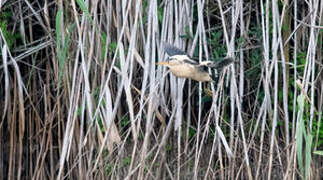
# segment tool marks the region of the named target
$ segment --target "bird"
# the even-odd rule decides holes
[[[234,61],[232,57],[225,57],[218,61],[206,61],[198,62],[192,58],[186,53],[180,49],[174,46],[169,44],[165,44],[164,47],[165,52],[167,53],[169,57],[168,57],[167,61],[162,61],[157,63],[157,65],[160,65],[168,67],[171,72],[177,77],[182,78],[186,78],[201,82],[209,82],[214,81],[214,78],[210,75],[208,70],[209,68],[218,70],[222,70],[225,67],[229,65]]]

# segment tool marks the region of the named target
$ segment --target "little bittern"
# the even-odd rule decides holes
[[[200,63],[194,60],[183,51],[171,45],[167,44],[165,44],[165,51],[169,56],[168,60],[163,62],[159,62],[156,64],[167,66],[174,75],[181,78],[187,78],[202,82],[207,81],[213,81],[212,77],[211,76],[208,71],[208,68],[213,68],[217,70],[221,70],[222,69],[233,62],[233,58],[229,57],[224,58],[219,61],[204,61],[200,62]]]

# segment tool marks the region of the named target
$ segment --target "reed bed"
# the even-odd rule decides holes
[[[297,1],[262,0],[258,1],[242,0],[177,0],[92,0],[51,1],[45,0],[5,0],[0,2],[0,79],[1,83],[0,120],[0,179],[323,179],[323,129],[322,125],[323,85],[322,65],[323,21],[323,3],[319,0]],[[177,78],[168,72],[167,68],[157,66],[156,62],[168,59],[163,48],[165,43],[173,44],[199,60],[215,60],[227,56],[234,57],[235,62],[217,74],[217,81],[210,83],[201,83],[187,79]]]

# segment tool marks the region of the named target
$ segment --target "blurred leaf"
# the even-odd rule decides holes
[[[59,67],[59,71],[58,84],[60,84],[61,80],[64,70],[65,62],[69,44],[71,34],[74,28],[75,24],[75,23],[72,24],[68,26],[68,31],[66,34],[63,46],[62,48],[61,33],[62,35],[61,29],[60,27],[62,22],[61,21],[62,14],[62,10],[60,10],[57,12],[56,19],[56,32],[57,48],[57,52]]]
[[[107,38],[107,34],[104,32],[102,32],[101,35],[101,44],[102,48],[101,55],[101,59],[104,60],[104,57],[107,50],[107,44],[106,46]]]
[[[128,166],[130,164],[131,160],[132,159],[128,156],[126,157],[122,160],[123,167],[124,166]]]
[[[161,25],[162,24],[163,18],[163,8],[159,7],[158,6],[157,13],[158,21]]]
[[[126,115],[124,115],[121,120],[121,125],[122,127],[126,127],[130,122],[130,120],[128,119]]]
[[[283,100],[283,88],[281,88],[278,92],[278,98],[281,103]]]
[[[63,69],[63,62],[61,61],[65,60],[62,58],[61,39],[61,19],[63,12],[61,9],[59,9],[56,15],[56,41],[57,53],[59,68],[59,77],[58,84],[60,84],[61,77],[63,72],[62,67]]]
[[[107,176],[110,177],[112,175],[113,171],[113,165],[109,163],[108,163],[105,168]]]
[[[299,167],[301,174],[304,174],[303,159],[303,141],[304,125],[304,121],[302,115],[297,124],[296,131],[296,142],[297,158]],[[304,105],[304,101],[305,97],[303,95],[299,95],[297,98],[297,102],[299,107],[299,113],[303,114]]]
[[[1,24],[0,25],[0,29],[2,30],[4,38],[5,38],[7,45],[8,49],[10,50],[12,47],[16,42],[19,37],[20,39],[20,34],[16,33],[17,34],[12,33],[6,29],[8,28],[7,20],[2,20]]]
[[[243,37],[239,37],[237,40],[237,44],[238,48],[242,48],[245,47],[246,41],[247,40]]]
[[[321,116],[322,117],[321,113],[319,113],[318,115],[318,119],[320,120],[313,120],[313,129],[312,133],[316,138],[315,147],[320,147],[323,143],[323,131],[322,120]]]
[[[299,106],[301,113],[304,111],[304,107],[305,97],[304,95],[299,95],[297,98],[297,102]]]
[[[99,126],[101,132],[105,132],[105,130],[103,122],[100,116],[99,117],[98,115],[96,119]]]
[[[189,129],[189,138],[193,138],[196,134],[196,129],[195,129],[191,127]]]
[[[8,10],[2,11],[0,9],[0,28],[3,34],[5,40],[7,44],[8,49],[11,50],[13,46],[20,37],[20,33],[11,32],[8,28],[9,28],[8,23],[9,22],[11,22],[13,14],[12,11]],[[1,51],[0,54],[1,56]]]
[[[323,156],[323,151],[314,151],[313,153],[318,155]]]
[[[212,101],[212,96],[203,96],[202,99],[202,103],[204,103]]]
[[[310,134],[309,133],[306,137],[306,142],[305,157],[305,179],[308,179],[309,172],[310,170],[311,156],[312,152],[311,154],[311,150],[313,138],[314,137]]]
[[[222,57],[226,56],[226,46],[223,45],[223,41],[222,37],[223,35],[223,31],[221,30],[214,32],[211,33],[211,37],[208,39],[208,43],[210,44],[213,49],[212,50],[213,54],[216,59]]]
[[[112,52],[116,51],[117,46],[116,42],[111,42],[109,46],[109,51],[114,51]]]
[[[193,39],[192,34],[191,36],[190,30],[188,26],[186,26],[185,29],[185,34],[184,35],[180,35],[180,38],[187,39]]]
[[[171,144],[167,144],[165,148],[167,152],[171,151],[173,149]]]
[[[77,3],[81,9],[85,14],[89,20],[90,21],[92,22],[92,19],[86,6],[83,0],[76,0]]]

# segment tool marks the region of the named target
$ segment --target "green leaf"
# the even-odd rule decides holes
[[[92,19],[86,6],[83,0],[76,0],[76,1],[78,5],[85,14],[89,20],[90,21],[92,22]]]
[[[303,113],[304,108],[305,96],[303,95],[299,95],[297,98],[297,102],[299,106],[301,113]]]
[[[163,8],[158,7],[160,8],[157,9],[157,13],[158,21],[161,25],[162,24],[163,16]]]
[[[106,41],[107,43],[107,34],[104,32],[102,32],[101,37],[101,47],[102,45],[101,59],[104,60],[104,57],[107,50]]]
[[[111,42],[109,46],[109,50],[114,52],[115,51],[117,47],[117,43],[115,42]]]
[[[56,36],[57,46],[57,50],[60,50],[61,46],[61,39],[60,34],[61,36],[61,30],[60,26],[62,22],[61,23],[61,18],[63,13],[61,9],[59,9],[56,15]]]
[[[66,58],[67,50],[68,50],[68,46],[70,39],[70,37],[75,25],[75,23],[71,24],[73,25],[69,25],[68,30],[64,43],[63,50],[62,54],[64,59]]]
[[[59,68],[59,77],[58,84],[60,84],[62,73],[63,75],[63,66],[62,61],[63,61],[61,44],[61,19],[63,12],[61,9],[59,9],[56,15],[56,39],[57,53]]]
[[[208,96],[203,96],[202,99],[202,103],[211,102],[212,101],[212,97]]]
[[[305,179],[308,179],[309,171],[310,171],[311,155],[311,149],[313,140],[313,136],[312,134],[308,134],[306,137],[306,145],[305,154],[306,152],[305,157]]]
[[[74,23],[71,25],[69,25],[67,34],[66,34],[64,42],[63,47],[62,46],[61,33],[62,35],[61,24],[61,18],[63,14],[63,12],[61,9],[57,11],[56,18],[56,32],[57,50],[57,54],[59,67],[59,71],[58,84],[60,84],[63,73],[66,57],[67,52],[70,39],[70,35],[73,30],[75,23]]]
[[[128,156],[126,157],[122,160],[123,167],[124,166],[128,166],[130,164],[131,160],[132,159]]]
[[[304,124],[304,120],[302,115],[304,107],[304,101],[305,97],[303,95],[299,95],[297,98],[297,102],[299,107],[299,113],[301,113],[301,116],[297,124],[296,131],[296,147],[298,163],[300,170],[301,173],[304,174],[303,159],[303,142]]]
[[[313,153],[318,155],[323,156],[323,151],[314,151]]]

